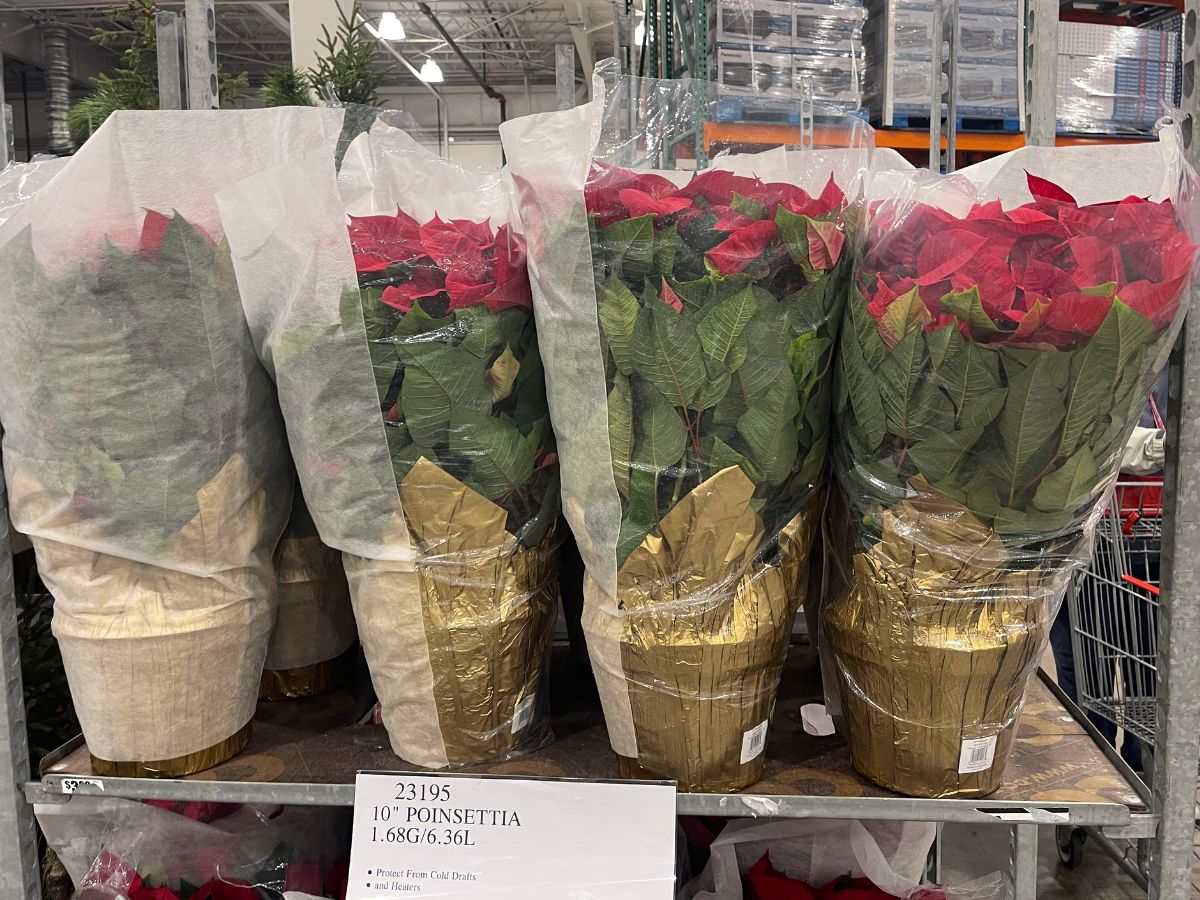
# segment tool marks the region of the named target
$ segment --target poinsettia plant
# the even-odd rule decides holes
[[[508,529],[528,547],[538,544],[555,518],[557,498],[556,456],[545,403],[542,364],[538,353],[523,240],[506,223],[494,230],[488,222],[434,218],[423,224],[399,209],[394,215],[352,216],[348,226],[358,280],[358,299],[365,321],[382,416],[398,484],[421,457],[427,459],[505,509],[509,514]]]
[[[823,471],[828,440],[828,377],[851,255],[846,248],[846,196],[831,177],[817,197],[792,184],[767,182],[719,169],[701,171],[681,186],[664,176],[594,163],[585,188],[600,325],[607,367],[609,432],[616,484],[622,499],[622,526],[617,552],[618,567],[687,493],[722,469],[738,465],[756,487],[753,503],[771,536],[794,517]]]
[[[269,859],[263,861],[263,869],[247,878],[235,877],[221,871],[224,854],[216,854],[211,862],[198,864],[197,870],[209,870],[212,876],[199,885],[178,878],[144,877],[129,860],[108,850],[102,851],[88,872],[76,896],[83,900],[112,900],[118,896],[133,900],[259,900],[263,897],[293,891],[334,900],[344,900],[349,859],[344,857],[328,868],[317,863],[294,861],[290,849],[281,846]],[[163,882],[151,888],[150,882]]]
[[[868,878],[843,876],[818,887],[813,887],[776,869],[772,863],[768,851],[743,876],[743,900],[886,900],[897,897],[874,885]],[[947,900],[944,892],[928,887],[911,896],[916,900]]]
[[[228,246],[178,215],[147,210],[137,230],[118,229],[97,238],[98,251],[86,266],[57,273],[35,256],[32,229],[25,229],[0,250],[0,270],[8,283],[23,285],[13,326],[20,338],[11,361],[15,370],[37,374],[24,382],[29,394],[11,407],[8,442],[14,460],[25,458],[21,469],[67,501],[78,518],[106,524],[107,536],[134,543],[141,552],[156,552],[198,514],[198,492],[218,473],[235,451],[227,418],[247,400],[224,392],[222,378],[248,364],[249,344],[244,338]],[[273,418],[263,415],[254,429],[257,436],[276,427]],[[253,388],[266,398],[265,378],[253,379]],[[207,333],[219,349],[216,359],[202,338]],[[63,421],[74,423],[60,435]],[[63,330],[64,315],[72,326]],[[271,435],[277,453],[279,438]]]
[[[846,460],[840,467],[852,497],[867,499],[863,514],[871,518],[870,504],[903,498],[915,478],[969,508],[984,524],[1002,535],[1054,534],[1076,528],[1113,472],[1188,287],[1196,251],[1170,200],[1155,202],[1132,196],[1118,202],[1082,205],[1054,183],[1029,175],[1030,202],[1006,210],[998,200],[974,205],[962,216],[928,205],[882,204],[875,210],[847,306],[835,403]]]

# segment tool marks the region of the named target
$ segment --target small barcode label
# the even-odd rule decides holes
[[[515,709],[512,724],[512,733],[515,734],[523,729],[529,724],[533,717],[536,706],[536,694],[530,694],[518,703]]]
[[[958,769],[959,773],[972,773],[984,771],[991,768],[993,763],[997,740],[997,736],[993,735],[987,738],[969,739],[962,742]]]
[[[757,726],[745,732],[743,737],[740,762],[745,765],[760,756],[764,750],[769,721],[764,721]]]

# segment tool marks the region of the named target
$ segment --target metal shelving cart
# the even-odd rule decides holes
[[[1008,829],[1017,900],[1036,897],[1039,825],[1088,826],[1109,839],[1146,839],[1149,896],[1158,900],[1181,900],[1191,894],[1196,776],[1200,745],[1200,604],[1191,601],[1200,591],[1200,376],[1186,377],[1200,371],[1200,327],[1186,325],[1173,356],[1170,383],[1170,430],[1163,524],[1153,791],[1146,788],[1047,678],[1033,681],[1002,789],[983,800],[930,800],[895,797],[854,774],[841,738],[810,738],[801,729],[799,706],[810,699],[785,686],[814,684],[811,653],[793,652],[768,753],[771,760],[763,781],[739,794],[679,794],[678,812],[699,815],[864,818],[974,823]],[[32,780],[26,741],[19,654],[4,488],[0,479],[0,669],[4,676],[0,761],[0,900],[39,897],[39,869],[32,803],[67,803],[76,795],[351,806],[357,769],[401,769],[379,726],[330,726],[339,710],[336,696],[262,715],[247,751],[217,768],[188,779],[156,781],[92,776],[87,749],[77,740],[51,757],[40,780]],[[594,778],[612,777],[614,765],[597,711],[562,702],[556,705],[558,741],[535,754],[486,768],[489,772]],[[1058,5],[1057,0],[1026,0],[1026,142],[1044,145],[1054,144]],[[1195,86],[1199,0],[1187,0],[1184,33],[1183,107],[1193,116],[1182,123],[1191,160],[1200,161],[1193,121],[1200,108]],[[942,137],[930,135],[931,158],[939,157],[943,141],[954,147],[954,117],[949,116]],[[993,141],[1022,143],[1020,136],[998,135]],[[664,0],[660,16],[670,22],[670,0]]]

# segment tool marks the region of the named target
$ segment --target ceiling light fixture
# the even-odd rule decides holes
[[[405,41],[406,33],[402,23],[394,12],[386,12],[381,15],[378,27],[368,22],[363,23],[368,32],[376,39],[391,41]]]
[[[381,39],[391,41],[404,41],[406,38],[406,33],[403,25],[396,13],[390,11],[382,13],[378,28],[378,35]]]
[[[431,58],[426,58],[419,73],[420,80],[426,83],[440,83],[444,81],[444,77],[439,65]]]

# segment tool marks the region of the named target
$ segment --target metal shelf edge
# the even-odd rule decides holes
[[[744,817],[827,818],[1008,824],[1066,824],[1118,828],[1123,836],[1152,836],[1158,817],[1117,803],[1028,802],[894,797],[861,797],[680,793],[677,800],[678,814]],[[64,792],[63,781],[72,777],[52,774],[25,785],[26,798],[33,803],[63,803],[75,796],[332,806],[353,806],[354,784],[322,784],[109,778],[98,779],[104,787],[81,783],[70,793]]]

